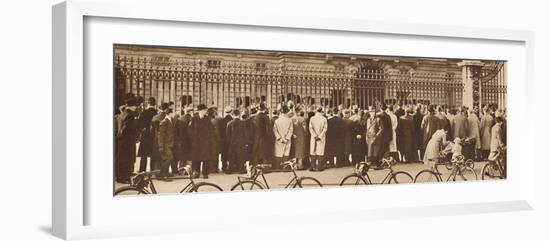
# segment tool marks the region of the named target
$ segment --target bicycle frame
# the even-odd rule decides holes
[[[445,182],[449,182],[449,179],[450,181],[452,176],[453,180],[456,180],[457,173],[458,175],[459,173],[462,177],[464,174],[462,172],[461,168],[460,168],[458,163],[453,163],[453,167],[450,174],[449,175],[445,181]],[[441,163],[443,164],[436,164],[433,168],[438,182],[443,182],[443,174],[439,171],[438,166],[441,165],[445,165],[445,163]]]
[[[385,163],[388,165],[388,172],[384,178],[380,183],[380,184],[389,183],[391,182],[391,178],[394,174],[394,171],[391,164],[388,162]],[[369,174],[368,176],[368,171],[370,168],[370,166],[366,164],[364,164],[368,166],[367,167],[363,172],[361,175],[366,179],[368,183],[366,184],[373,184],[373,182],[371,180]]]

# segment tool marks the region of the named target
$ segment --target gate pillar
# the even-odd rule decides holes
[[[462,67],[462,81],[464,85],[463,96],[462,101],[462,105],[472,110],[476,105],[480,109],[481,88],[481,84],[478,78],[475,78],[481,73],[481,69],[484,64],[479,61],[465,60],[457,64],[460,67]]]

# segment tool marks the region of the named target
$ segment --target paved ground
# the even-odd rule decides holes
[[[332,168],[321,172],[301,171],[297,171],[298,176],[308,176],[316,178],[322,183],[323,187],[335,187],[339,185],[343,178],[349,174],[353,173],[355,169],[351,167],[344,167],[342,168]],[[219,186],[225,191],[230,190],[232,186],[238,182],[238,176],[246,176],[246,174],[232,174],[214,173],[209,175],[208,179],[199,178],[194,181],[199,182],[204,181],[214,183]],[[189,183],[189,179],[176,179],[171,182],[166,182],[155,180],[154,183],[158,193],[178,193],[183,187]],[[278,172],[265,174],[268,183],[271,188],[284,188],[293,177],[292,172]],[[404,171],[408,173],[414,178],[418,173],[427,167],[421,163],[407,163],[409,164],[398,163],[393,166],[393,171]],[[373,183],[380,183],[389,172],[388,168],[383,170],[369,170],[368,174]],[[477,175],[477,179],[480,180],[480,170],[484,164],[483,162],[475,162],[475,171]],[[413,181],[403,175],[397,179],[401,183],[410,183]],[[446,179],[450,172],[442,166],[438,168],[443,174],[443,178]],[[468,181],[475,180],[474,173],[467,173],[466,177]],[[115,188],[123,187],[123,184],[115,183]],[[213,189],[205,189],[205,191],[213,191]],[[423,180],[428,181],[433,182],[430,180]]]

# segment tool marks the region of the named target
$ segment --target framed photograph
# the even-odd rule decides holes
[[[120,1],[99,2],[74,0],[53,6],[53,232],[63,239],[76,239],[134,235],[196,232],[258,226],[262,223],[279,223],[299,216],[303,222],[340,222],[392,218],[523,210],[531,210],[534,196],[534,158],[532,132],[519,127],[528,125],[524,107],[529,105],[533,46],[532,33],[527,31],[487,29],[343,19],[301,18],[271,12],[229,16],[175,2],[127,3]]]

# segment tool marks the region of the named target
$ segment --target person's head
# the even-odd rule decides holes
[[[460,144],[461,143],[461,139],[458,137],[456,137],[453,142],[456,144]]]
[[[245,108],[241,108],[241,116],[240,116],[243,120],[248,118],[250,115],[249,111],[247,111],[249,110]]]
[[[159,110],[162,112],[167,112],[165,111],[169,108],[169,104],[167,102],[163,102],[159,107]]]
[[[288,106],[284,105],[283,107],[282,105],[281,112],[281,113],[287,115],[290,110]]]
[[[369,117],[373,118],[375,116],[376,112],[376,111],[375,107],[371,106],[370,107],[369,105],[368,110]]]
[[[504,120],[504,118],[500,116],[499,116],[495,118],[496,123],[498,124],[502,124]]]
[[[263,103],[263,102],[259,104],[259,111],[265,113],[267,109],[265,103]]]
[[[294,102],[295,101],[290,100],[286,103],[288,104],[286,105],[289,109],[293,109],[295,105]]]
[[[432,114],[435,113],[436,110],[435,109],[433,105],[429,105],[427,111]]]
[[[322,114],[323,113],[323,109],[320,105],[318,108],[317,106],[316,113],[318,113]]]
[[[172,118],[175,116],[175,113],[172,108],[167,108],[165,111],[166,115]]]
[[[211,107],[207,109],[207,113],[209,117],[214,118],[218,117],[217,116],[217,108],[215,107]]]
[[[153,97],[149,97],[147,100],[147,105],[152,106],[156,106],[156,99]]]
[[[224,113],[227,115],[231,115],[233,108],[229,105],[228,105],[224,107]]]
[[[334,112],[333,111],[333,110],[329,108],[330,109],[328,109],[326,114],[329,116],[332,116]]]
[[[204,117],[207,113],[207,109],[206,105],[202,104],[200,104],[197,106],[197,110],[200,117]]]
[[[126,107],[124,108],[132,111],[136,111],[137,107],[137,100],[135,98],[131,97],[130,96],[127,100],[126,98],[125,105]]]
[[[185,107],[184,109],[184,113],[189,115],[193,115],[193,108],[191,107]]]
[[[240,116],[240,110],[236,108],[234,110],[233,108],[231,112],[230,112],[232,117],[235,118],[239,118]]]

